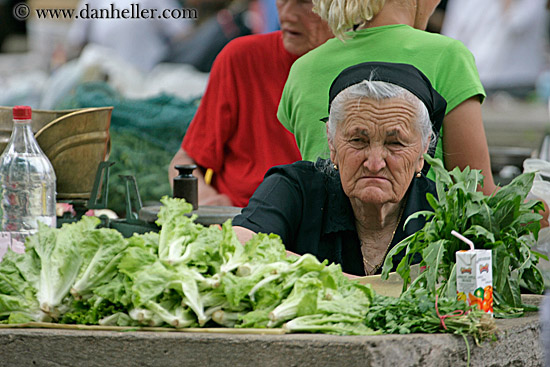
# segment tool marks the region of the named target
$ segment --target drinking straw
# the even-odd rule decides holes
[[[470,246],[470,250],[474,250],[475,248],[473,242],[465,237],[459,233],[453,230],[451,232],[452,236],[453,235],[469,245]]]

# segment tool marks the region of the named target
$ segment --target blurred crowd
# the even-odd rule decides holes
[[[535,91],[537,80],[547,66],[548,46],[548,15],[546,10],[547,0],[518,1],[512,0],[487,1],[467,0],[449,0],[446,8],[445,17],[441,30],[442,34],[462,41],[474,55],[480,76],[482,82],[489,96],[500,91],[519,98],[525,98]]]
[[[155,65],[165,62],[187,63],[192,65],[200,71],[208,72],[215,57],[227,42],[236,37],[254,33],[265,33],[278,29],[277,13],[274,7],[275,1],[255,0],[143,0],[139,1],[127,0],[68,1],[63,4],[68,8],[108,9],[112,6],[118,9],[130,9],[132,4],[138,3],[142,9],[180,9],[193,10],[185,18],[175,19],[75,19],[71,21],[64,19],[35,19],[32,14],[25,22],[16,19],[12,13],[19,0],[0,0],[0,52],[4,53],[22,50],[20,46],[14,44],[13,39],[21,40],[23,35],[32,38],[36,26],[43,33],[53,33],[54,23],[62,24],[67,32],[62,38],[52,36],[50,40],[46,40],[49,51],[48,67],[54,69],[66,61],[79,56],[83,48],[90,43],[107,47],[142,71],[150,71]],[[28,2],[31,9],[52,8],[60,3],[55,2],[35,0]],[[27,38],[27,48],[32,51],[33,40]]]
[[[21,0],[0,0],[0,52],[5,53],[24,50],[25,46],[14,46],[13,38],[20,40],[27,36],[26,49],[31,50],[38,48],[45,59],[44,64],[51,72],[73,58],[78,58],[88,44],[101,45],[145,74],[161,63],[179,63],[193,66],[199,72],[209,72],[216,56],[230,40],[244,35],[270,32],[279,29],[275,0],[140,0],[142,8],[172,9],[196,9],[198,16],[194,19],[77,19],[71,22],[64,20],[47,20],[63,25],[67,31],[58,31],[58,36],[52,36],[48,40],[45,34],[54,34],[44,20],[29,19],[25,22],[17,20],[12,14],[14,6]],[[550,75],[548,71],[548,38],[549,34],[547,0],[533,0],[529,1],[507,0],[482,1],[472,0],[442,0],[430,20],[427,31],[443,34],[462,41],[474,54],[481,79],[489,97],[502,92],[514,97],[524,99],[538,95],[544,99],[550,98]],[[130,7],[134,0],[98,0],[93,2],[72,0],[74,7],[108,8],[112,4],[121,9]],[[28,1],[30,7],[49,7],[53,2],[42,0]],[[72,1],[66,1],[68,8]]]

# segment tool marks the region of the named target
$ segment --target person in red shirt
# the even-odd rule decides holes
[[[276,114],[281,94],[291,66],[297,58],[331,38],[332,34],[327,24],[313,13],[311,0],[276,0],[282,30],[272,33],[240,37],[230,42],[218,55],[211,71],[207,88],[197,112],[186,133],[180,149],[173,158],[169,171],[170,183],[177,174],[174,167],[178,164],[197,164],[199,168],[194,173],[199,179],[199,205],[245,206],[269,168],[276,165],[292,163],[301,159],[294,136],[279,123]],[[208,185],[203,178],[207,170],[214,173]]]

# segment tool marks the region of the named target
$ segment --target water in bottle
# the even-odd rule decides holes
[[[38,222],[42,222],[52,227],[56,227],[56,177],[50,161],[38,145],[31,128],[31,108],[27,106],[17,106],[13,108],[14,125],[9,143],[0,157],[0,208],[2,212],[0,234],[0,260],[8,248],[17,252],[23,252],[25,238],[38,230]]]

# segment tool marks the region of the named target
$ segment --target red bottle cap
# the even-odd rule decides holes
[[[31,119],[32,113],[31,107],[27,106],[16,106],[14,107],[13,108],[13,119],[16,120],[27,120]]]

